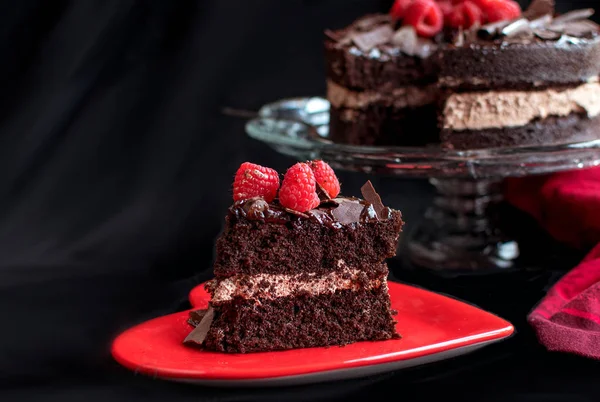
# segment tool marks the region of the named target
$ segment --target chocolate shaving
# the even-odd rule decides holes
[[[309,218],[309,215],[306,214],[302,212],[296,211],[292,209],[286,208],[284,208],[285,211],[291,214],[301,217],[305,218]]]
[[[539,38],[543,40],[557,40],[561,38],[562,37],[562,33],[545,29],[537,29],[539,30],[534,30],[534,34]]]
[[[352,43],[352,33],[350,33],[342,34],[341,32],[337,32],[330,30],[325,30],[324,33],[327,37],[338,43],[338,45],[344,46]]]
[[[600,31],[600,26],[597,24],[589,20],[585,20],[581,21],[574,21],[569,23],[564,27],[563,32],[567,35],[574,37],[584,37],[589,35],[595,32]]]
[[[337,207],[340,203],[340,198],[335,198],[337,199],[332,199],[322,200],[320,206],[321,207],[329,207],[329,206],[333,207]]]
[[[583,37],[594,33],[600,31],[600,26],[587,19],[594,14],[594,9],[585,9],[572,11],[564,14],[553,19],[554,7],[554,2],[549,0],[535,0],[522,16],[526,17],[511,21],[502,21],[495,23],[485,25],[478,32],[479,36],[488,39],[493,39],[498,37],[515,38],[520,38],[529,37],[533,34],[543,40],[557,40],[561,38],[563,34],[575,37]]]
[[[509,37],[518,35],[525,32],[526,33],[531,31],[530,25],[528,20],[524,18],[516,19],[504,27],[500,31],[502,35]]]
[[[385,208],[379,195],[376,191],[371,182],[367,181],[361,188],[361,193],[364,199],[373,205],[378,217],[382,217],[383,212]]]
[[[524,17],[530,20],[534,20],[546,15],[552,16],[554,14],[555,6],[555,0],[533,0],[527,9],[523,13]]]
[[[338,207],[332,210],[332,214],[336,221],[343,225],[358,222],[365,207],[358,202],[354,202],[345,200],[339,204]]]
[[[373,48],[377,46],[385,43],[389,41],[393,36],[394,32],[389,25],[384,25],[371,31],[363,33],[356,33],[352,35],[352,40],[358,48],[364,52],[368,52]]]
[[[388,14],[376,14],[364,17],[356,22],[353,27],[361,31],[365,31],[369,30],[374,27],[383,23],[391,22],[391,16]]]
[[[395,32],[391,40],[391,44],[398,46],[399,50],[406,54],[410,56],[414,56],[418,38],[416,31],[411,25],[406,25],[401,28]]]
[[[548,14],[538,18],[531,20],[529,25],[533,30],[543,28],[548,26],[552,21],[552,16]]]
[[[190,311],[189,316],[188,323],[193,326],[195,327],[199,325],[205,315],[207,311],[207,309],[202,309],[200,310],[196,310]]]
[[[413,27],[409,25],[405,25],[396,31],[391,39],[391,44],[395,45],[400,51],[409,56],[416,56],[421,58],[425,58],[430,56],[435,46],[431,40],[419,37]]]
[[[202,319],[198,324],[195,329],[191,331],[185,339],[183,343],[189,344],[191,343],[201,345],[204,341],[208,333],[212,323],[214,316],[214,311],[212,307],[209,307]]]
[[[573,37],[582,37],[591,36],[595,33],[600,32],[600,26],[587,19],[594,14],[594,9],[590,8],[571,11],[554,18],[554,0],[534,0],[529,7],[523,14],[523,18],[511,21],[502,21],[485,25],[477,32],[479,36],[485,39],[494,39],[499,37],[514,38],[522,39],[534,35],[543,40],[557,40],[561,38],[563,34]]]
[[[325,189],[318,183],[316,183],[317,193],[319,197],[319,198],[322,202],[325,201],[331,200],[331,197]]]
[[[324,31],[325,36],[326,36],[336,42],[340,42],[343,38],[343,36],[331,30],[328,30],[328,29]]]
[[[497,21],[499,22],[490,23],[482,26],[478,31],[479,35],[484,38],[491,39],[497,37],[501,33],[504,28],[514,21]]]
[[[357,202],[361,200],[355,197],[349,197],[339,196],[331,200],[333,202],[337,204],[338,205],[345,202],[357,201]]]
[[[341,38],[338,42],[338,44],[344,46],[352,44],[353,38],[352,34],[347,34],[347,35]]]
[[[561,15],[555,18],[554,19],[551,25],[552,28],[556,28],[568,22],[588,19],[590,17],[595,13],[594,9],[589,8],[587,9],[574,10]]]

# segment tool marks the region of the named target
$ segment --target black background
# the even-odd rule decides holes
[[[390,263],[396,278],[468,300],[510,319],[517,326],[518,336],[469,356],[434,365],[363,380],[279,390],[226,390],[169,384],[135,375],[117,366],[107,353],[112,338],[124,329],[148,318],[185,308],[187,291],[210,275],[213,245],[229,203],[232,176],[241,162],[248,160],[284,171],[293,161],[246,137],[241,120],[221,114],[224,106],[254,110],[265,103],[288,96],[320,95],[324,93],[324,66],[321,49],[322,29],[341,27],[365,12],[388,9],[390,1],[366,0],[248,0],[244,1],[25,0],[1,4],[0,194],[0,399],[65,401],[136,400],[201,401],[394,399],[412,401],[454,396],[464,401],[598,401],[599,363],[572,356],[546,353],[524,321],[526,315],[548,288],[575,260],[549,259],[546,269],[493,278],[446,280],[408,269],[397,260]],[[432,193],[426,182],[376,177],[339,172],[345,194],[354,194],[367,177],[373,181],[387,204],[403,210],[409,231],[419,220]],[[559,7],[593,6],[595,2],[563,2]]]

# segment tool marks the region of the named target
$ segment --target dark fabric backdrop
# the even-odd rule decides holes
[[[257,0],[247,1],[24,0],[2,2],[0,17],[0,86],[0,320],[0,400],[128,400],[143,399],[192,400],[330,399],[361,395],[379,399],[395,388],[408,400],[419,400],[444,387],[464,400],[597,400],[597,364],[572,357],[552,357],[554,364],[571,368],[547,381],[532,368],[525,373],[538,385],[532,389],[509,373],[518,362],[502,358],[516,354],[508,346],[455,365],[443,364],[430,372],[414,372],[335,385],[280,391],[243,392],[174,386],[135,376],[117,367],[107,354],[111,339],[123,329],[150,317],[184,308],[187,291],[210,275],[214,239],[219,233],[228,204],[233,173],[241,162],[249,160],[283,170],[293,162],[245,136],[244,121],[221,114],[222,107],[253,109],[282,97],[324,94],[324,66],[321,49],[322,29],[341,27],[365,12],[388,9],[390,1],[368,0]],[[403,210],[408,222],[417,222],[431,191],[425,182],[372,177],[388,204]],[[346,194],[356,193],[366,175],[340,173]],[[529,293],[518,311],[521,318],[542,294],[543,285]],[[527,345],[546,357],[529,336]],[[596,2],[579,1],[578,6],[593,6]],[[480,373],[475,385],[468,377]],[[487,381],[495,391],[485,393]],[[465,363],[472,369],[462,375]],[[574,6],[563,1],[562,9]]]

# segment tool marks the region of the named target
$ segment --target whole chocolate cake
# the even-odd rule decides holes
[[[234,203],[229,210],[224,231],[216,242],[215,278],[205,286],[211,295],[209,310],[191,313],[190,322],[195,328],[185,341],[214,351],[240,353],[348,344],[359,341],[397,338],[387,285],[388,270],[385,260],[395,255],[399,236],[403,225],[401,213],[384,206],[369,181],[362,189],[364,199],[340,196],[338,181],[330,167],[322,161],[296,164],[288,170],[280,187],[277,173],[270,169],[247,163],[240,166],[234,186]]]
[[[389,14],[368,15],[359,19],[345,29],[327,32],[325,41],[328,87],[327,97],[331,105],[330,120],[330,138],[335,142],[368,145],[421,145],[440,142],[445,148],[464,149],[560,143],[600,138],[600,27],[588,19],[595,11],[591,9],[578,10],[557,16],[551,0],[534,0],[525,12],[512,0],[469,0],[463,1],[397,0]]]

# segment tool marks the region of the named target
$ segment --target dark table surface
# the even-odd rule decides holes
[[[553,246],[526,218],[513,211],[512,220],[528,238],[533,269],[495,277],[445,279],[411,268],[399,259],[390,262],[394,278],[454,296],[483,307],[515,323],[517,334],[510,339],[467,356],[431,365],[365,379],[295,388],[242,390],[205,388],[167,383],[135,375],[114,364],[108,352],[111,339],[126,328],[148,318],[185,308],[187,291],[210,276],[214,240],[219,233],[230,198],[232,175],[241,162],[249,160],[284,171],[293,161],[246,137],[241,120],[221,114],[224,106],[255,110],[264,103],[288,96],[323,95],[325,87],[321,47],[322,29],[340,27],[365,12],[386,9],[390,1],[365,0],[141,1],[128,0],[66,1],[25,0],[3,5],[0,45],[2,49],[0,124],[0,308],[3,320],[0,338],[0,400],[81,401],[170,401],[351,400],[356,399],[417,401],[452,395],[464,401],[599,401],[599,363],[573,356],[545,352],[524,319],[550,285],[582,256]],[[408,234],[418,223],[433,192],[426,182],[339,172],[345,194],[355,194],[366,179],[372,179],[387,204],[404,210]]]

